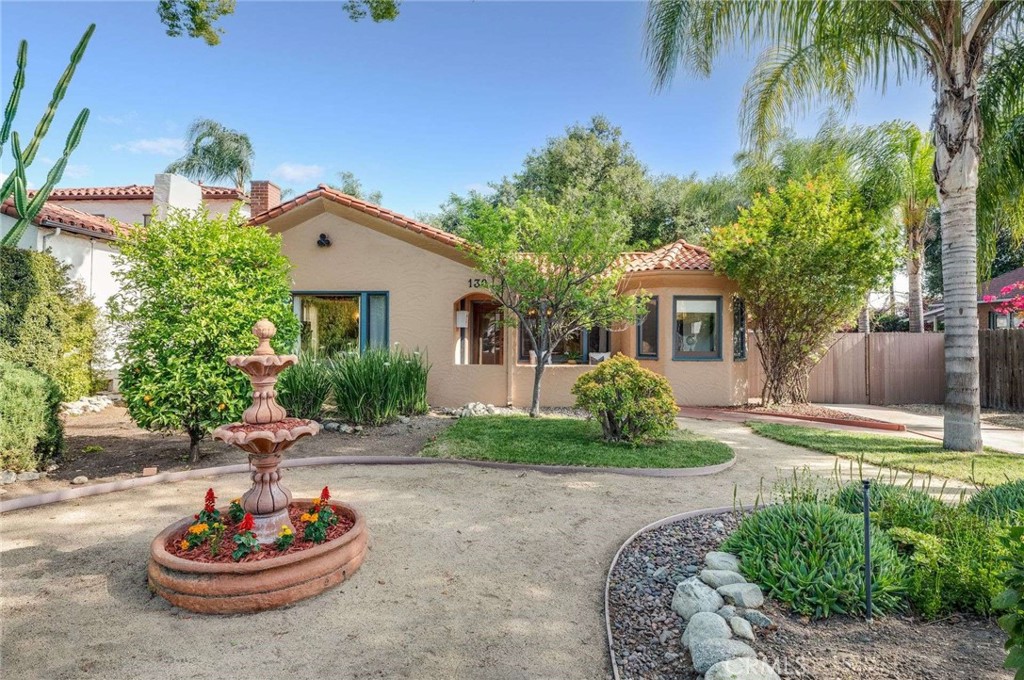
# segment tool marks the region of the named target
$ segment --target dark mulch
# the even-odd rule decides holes
[[[890,616],[868,624],[862,619],[839,616],[816,622],[791,614],[772,601],[762,609],[776,624],[772,630],[757,630],[753,648],[787,680],[857,680],[870,679],[917,680],[1006,680],[1013,675],[1002,668],[1004,636],[992,620],[966,615],[929,623],[909,616]],[[622,678],[653,680],[694,680],[699,677],[692,669],[689,655],[679,641],[686,624],[670,609],[676,583],[701,566],[705,553],[717,548],[737,523],[736,515],[694,517],[644,533],[626,548],[612,573],[609,599],[615,659]],[[666,580],[658,580],[658,567],[669,567]],[[715,521],[722,521],[725,532],[715,528]]]
[[[873,418],[858,416],[839,410],[814,404],[778,404],[770,406],[751,405],[722,407],[725,409],[762,415],[793,416],[807,418],[822,418],[826,419],[875,422],[885,422]]]
[[[310,421],[302,419],[288,417],[274,423],[262,424],[252,424],[238,423],[226,426],[227,429],[233,432],[239,432],[248,433],[260,431],[265,431],[273,433],[284,430],[288,430],[309,424]]]
[[[170,553],[181,558],[203,563],[226,563],[235,561],[231,556],[235,547],[234,536],[238,533],[237,528],[226,515],[222,517],[226,526],[218,553],[213,556],[208,542],[187,550],[181,548],[180,543],[186,536],[187,529],[173,536],[165,545],[165,549]],[[285,550],[278,550],[272,546],[264,546],[258,551],[242,557],[238,562],[252,562],[275,558],[309,549],[319,544],[304,539],[302,535],[308,522],[303,522],[300,518],[309,508],[292,503],[289,507],[289,516],[295,529],[295,541]],[[354,525],[353,520],[335,510],[338,522],[327,530],[327,541],[336,540],[347,533]]]

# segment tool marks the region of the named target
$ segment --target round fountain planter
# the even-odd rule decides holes
[[[332,505],[354,522],[350,530],[338,538],[304,550],[277,557],[242,563],[207,563],[188,560],[169,553],[165,547],[170,538],[194,522],[194,518],[185,518],[167,527],[152,541],[148,575],[150,589],[174,605],[194,612],[208,614],[228,614],[249,613],[282,607],[318,594],[351,577],[361,565],[366,553],[368,534],[362,514],[350,505],[332,501]],[[312,506],[312,499],[297,499],[292,502],[307,509]]]

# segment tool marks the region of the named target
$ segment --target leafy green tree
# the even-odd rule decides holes
[[[225,362],[228,356],[250,353],[257,343],[250,330],[257,320],[268,317],[278,328],[272,345],[281,353],[292,350],[299,328],[290,303],[289,262],[280,251],[280,237],[247,225],[236,209],[228,215],[213,216],[203,209],[196,211],[172,211],[166,219],[152,222],[145,230],[128,230],[120,240],[115,273],[121,290],[110,302],[112,317],[125,337],[119,352],[121,363],[121,390],[131,416],[142,428],[160,431],[185,431],[190,439],[190,462],[198,462],[200,441],[217,426],[238,419],[250,402],[251,387],[245,375]]]
[[[741,115],[752,150],[778,133],[786,116],[824,99],[850,111],[862,86],[884,88],[888,83],[927,76],[934,84],[935,102],[932,129],[936,151],[933,167],[944,232],[943,260],[946,308],[954,312],[946,316],[946,404],[943,445],[950,450],[981,450],[976,291],[979,166],[984,128],[993,118],[982,114],[978,93],[986,84],[986,66],[998,63],[1006,52],[1019,49],[1024,3],[995,0],[968,0],[865,2],[850,0],[761,2],[722,0],[658,0],[650,5],[647,24],[647,55],[658,86],[668,84],[680,64],[699,74],[708,76],[717,57],[729,47],[768,44],[745,88]],[[1002,70],[1003,83],[992,84],[1002,95],[998,108],[1008,121],[1024,107],[1024,69],[1016,65]],[[1024,159],[1024,153],[1006,157],[1012,164]]]
[[[200,118],[193,121],[187,132],[186,139],[187,150],[185,155],[168,166],[166,172],[179,174],[193,179],[212,182],[223,180],[232,181],[239,190],[244,190],[252,175],[252,167],[254,152],[248,135],[238,131],[230,129],[211,119]]]
[[[877,223],[861,214],[850,194],[841,190],[832,177],[805,178],[802,182],[791,180],[779,189],[772,188],[755,198],[750,208],[742,210],[737,224],[713,230],[708,244],[716,271],[736,281],[751,315],[765,373],[762,397],[764,403],[807,402],[809,372],[829,347],[832,334],[855,315],[868,292],[890,274],[898,254],[898,233],[894,228],[880,229]]]
[[[364,189],[360,180],[351,171],[343,171],[338,173],[340,182],[336,185],[330,185],[341,192],[376,205],[381,205],[383,198],[382,192],[378,190],[370,191]]]
[[[235,0],[159,0],[157,9],[160,20],[165,26],[167,35],[176,37],[186,33],[189,37],[202,39],[210,46],[218,45],[225,31],[216,24],[222,17],[234,14],[236,4]],[[398,17],[400,0],[347,0],[341,5],[351,21],[358,21],[368,16],[375,22],[391,21]]]
[[[508,312],[505,322],[521,327],[537,358],[530,412],[530,416],[539,416],[542,378],[553,349],[573,334],[597,326],[607,327],[624,323],[634,323],[644,313],[646,300],[642,295],[620,293],[619,286],[625,270],[619,259],[627,243],[628,233],[624,218],[607,204],[567,199],[561,204],[554,204],[537,197],[524,196],[510,206],[496,206],[479,199],[469,212],[473,216],[466,222],[464,235],[473,243],[464,250],[485,277],[485,287]]]

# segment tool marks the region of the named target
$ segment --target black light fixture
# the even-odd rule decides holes
[[[331,241],[327,234],[321,233],[317,242],[318,247],[327,247],[331,246]]]

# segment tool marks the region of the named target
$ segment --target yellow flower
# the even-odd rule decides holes
[[[226,404],[224,403],[220,403],[217,408],[218,411],[222,411],[226,408]]]
[[[193,525],[189,527],[189,533],[196,535],[202,534],[209,530],[208,524],[204,523],[199,523]]]
[[[281,529],[278,535],[281,537],[292,535],[292,530],[288,526],[282,525]]]
[[[189,545],[187,540],[182,540],[179,545],[182,550],[186,550],[189,549]]]
[[[321,498],[317,498],[312,501],[312,505],[318,507],[319,507],[321,503]]]
[[[236,498],[231,501],[232,504],[236,504],[240,505],[241,503],[241,498]]]
[[[313,516],[308,513],[304,513],[300,516],[300,520],[304,522],[308,522],[312,521],[311,517]]]
[[[319,518],[319,513],[315,513],[310,516],[310,520],[309,521],[313,523],[317,522]]]

